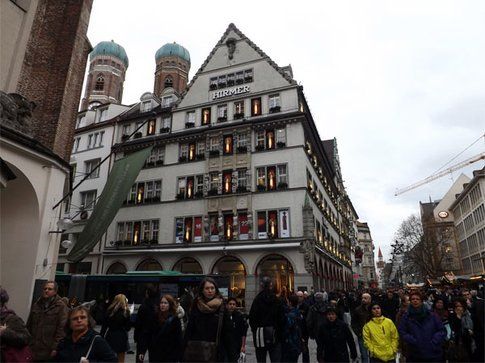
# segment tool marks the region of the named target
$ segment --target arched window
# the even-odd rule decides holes
[[[164,85],[165,85],[165,88],[169,87],[173,87],[173,81],[172,77],[168,76],[170,77],[166,77]]]
[[[241,306],[245,306],[244,301],[245,297],[246,279],[246,273],[245,268],[243,264],[238,258],[231,256],[224,256],[216,262],[211,273],[223,276],[229,276],[229,282],[230,296],[236,298]]]
[[[188,257],[186,257],[181,259],[174,265],[173,270],[176,271],[183,273],[201,274],[203,273],[201,265],[194,258]]]
[[[127,272],[127,270],[125,266],[121,263],[119,262],[115,262],[108,268],[106,274],[123,274]]]
[[[139,264],[136,269],[138,271],[161,271],[162,269],[162,267],[159,262],[154,259],[146,259]]]
[[[95,90],[100,91],[104,89],[104,77],[101,75],[97,77],[95,86]]]
[[[290,262],[284,257],[276,254],[272,254],[265,257],[264,259],[260,261],[257,267],[257,275],[261,278],[265,276],[269,276],[273,281],[274,286],[276,291],[280,292],[285,286],[287,291],[294,291],[294,271],[292,266]]]

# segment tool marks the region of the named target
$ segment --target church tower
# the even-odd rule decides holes
[[[154,88],[154,94],[161,99],[165,89],[171,88],[179,97],[186,88],[188,80],[188,75],[190,68],[190,54],[184,47],[174,42],[165,44],[157,51],[155,56],[156,64]]]
[[[379,246],[378,255],[378,260],[377,265],[378,269],[383,269],[385,265],[385,263],[383,259],[383,255]]]
[[[90,55],[89,73],[88,74],[85,95],[82,101],[82,111],[92,107],[107,103],[121,104],[125,74],[129,64],[128,58],[124,48],[113,41],[103,41],[96,45]]]

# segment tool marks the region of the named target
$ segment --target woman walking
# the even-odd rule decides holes
[[[451,335],[452,345],[452,355],[448,357],[451,362],[469,362],[473,352],[473,323],[469,311],[465,308],[466,304],[463,300],[458,300],[454,302],[454,312],[450,317],[450,325],[452,333]]]
[[[184,353],[183,360],[186,362],[220,362],[223,358],[222,344],[220,344],[224,310],[223,300],[216,284],[215,280],[209,277],[205,277],[200,283],[197,296],[194,301],[185,334]]]
[[[414,292],[410,294],[410,305],[407,312],[403,315],[398,328],[399,334],[405,343],[407,344],[408,352],[407,360],[411,362],[439,362],[443,361],[443,345],[446,335],[444,327],[439,317],[427,310],[423,303],[423,298],[419,292]]]
[[[147,328],[143,331],[139,341],[138,350],[139,354],[138,359],[141,363],[144,360],[147,349],[149,353],[149,362],[176,362],[180,361],[180,355],[182,344],[182,334],[181,323],[177,315],[177,303],[171,295],[164,295],[160,300],[159,305],[156,310],[156,320],[151,322]]]
[[[371,307],[372,319],[364,325],[363,332],[364,343],[370,354],[370,362],[395,362],[399,344],[399,336],[396,328],[392,320],[383,316],[381,308],[378,303],[374,303]]]
[[[129,350],[128,335],[131,325],[130,318],[130,314],[128,306],[128,301],[125,295],[121,294],[117,294],[107,310],[107,315],[100,334],[104,337],[118,357],[118,362],[123,363],[125,359],[125,353]]]
[[[78,306],[69,311],[68,318],[68,328],[66,337],[60,342],[57,348],[57,354],[53,361],[62,362],[117,362],[118,360],[116,355],[105,340],[92,329],[89,311],[85,306]]]

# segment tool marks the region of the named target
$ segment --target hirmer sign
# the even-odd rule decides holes
[[[241,86],[230,89],[215,91],[212,96],[213,100],[217,99],[231,96],[250,92],[250,87],[248,86]]]

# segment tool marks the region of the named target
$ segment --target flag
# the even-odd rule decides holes
[[[150,154],[153,147],[153,145],[142,150],[133,153],[115,162],[103,191],[92,213],[78,239],[76,243],[66,258],[72,262],[79,262],[89,253],[98,242],[106,231],[121,206],[138,175],[146,160]]]

